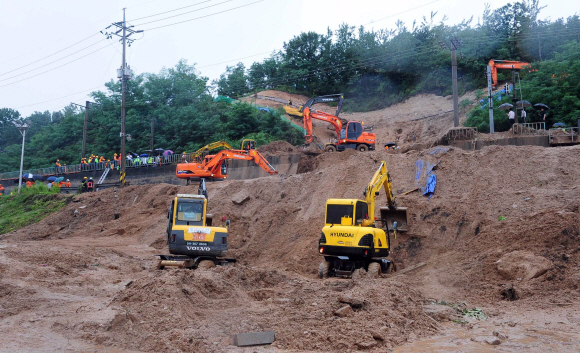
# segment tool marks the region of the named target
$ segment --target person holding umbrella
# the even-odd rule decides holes
[[[515,122],[515,112],[512,110],[514,109],[510,107],[508,113],[507,113],[509,120],[509,124],[510,130],[511,130]]]

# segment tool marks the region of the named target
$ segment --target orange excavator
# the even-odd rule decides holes
[[[492,80],[494,89],[497,85],[497,69],[510,69],[520,70],[530,65],[530,63],[518,61],[498,60],[491,59],[488,64],[491,68]]]
[[[254,149],[255,143],[242,144],[242,149],[238,150],[230,149],[221,151],[214,155],[207,155],[201,162],[183,163],[177,164],[176,172],[176,176],[181,179],[186,179],[188,186],[191,179],[197,180],[203,178],[210,180],[215,179],[227,179],[227,160],[232,159],[253,161],[259,166],[271,175],[279,174],[269,162],[268,162],[264,156]],[[248,143],[248,140],[243,141]]]
[[[308,145],[313,142],[313,138],[312,119],[322,120],[331,123],[334,127],[338,138],[334,142],[325,144],[322,148],[328,152],[343,151],[347,149],[356,149],[361,152],[375,149],[376,141],[376,135],[371,132],[367,132],[368,129],[363,127],[363,123],[358,121],[347,121],[338,117],[341,111],[344,99],[343,94],[335,94],[311,98],[302,108],[304,123],[304,128],[306,132],[305,139],[305,144]],[[319,103],[326,103],[329,102],[338,102],[337,109],[335,115],[315,110],[311,110],[312,105]]]

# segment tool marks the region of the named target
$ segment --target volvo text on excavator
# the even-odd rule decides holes
[[[161,270],[171,266],[185,268],[208,268],[218,265],[224,265],[235,263],[236,259],[224,258],[228,245],[227,240],[230,221],[226,220],[224,226],[212,226],[213,216],[207,212],[208,204],[208,193],[204,179],[201,179],[198,190],[198,194],[177,194],[170,204],[167,216],[168,222],[166,237],[170,255],[156,255],[160,257],[157,268]]]
[[[408,220],[407,207],[397,207],[395,198],[392,191],[391,179],[384,160],[364,191],[365,200],[349,199],[328,199],[326,204],[325,223],[319,240],[318,253],[325,257],[319,267],[319,278],[325,278],[330,276],[345,277],[349,278],[356,269],[365,269],[369,277],[378,277],[380,273],[388,273],[394,269],[394,264],[390,261],[385,259],[390,252],[391,231],[396,239],[397,231],[406,231]],[[379,209],[379,219],[375,218],[375,202],[381,188],[384,187],[387,198],[387,206]],[[376,224],[381,223],[381,228]]]
[[[355,121],[347,121],[338,117],[342,109],[344,98],[343,94],[335,94],[325,96],[315,97],[308,100],[303,107],[304,128],[306,132],[305,139],[305,144],[308,145],[313,142],[312,118],[328,122],[334,126],[337,136],[335,141],[326,144],[322,147],[326,152],[343,151],[346,149],[355,149],[362,151],[374,150],[376,143],[376,136],[374,133],[365,131],[373,128],[365,128],[363,122]],[[338,102],[337,109],[335,115],[310,109],[315,103]]]
[[[278,173],[265,157],[256,150],[256,144],[254,140],[242,140],[242,149],[238,150],[229,149],[220,151],[214,155],[206,155],[202,161],[189,163],[178,163],[176,169],[176,176],[181,179],[187,179],[187,186],[191,180],[196,180],[201,178],[205,178],[209,180],[217,179],[222,180],[227,178],[227,160],[233,159],[253,161],[272,176]]]

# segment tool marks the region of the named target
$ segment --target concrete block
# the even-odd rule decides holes
[[[272,344],[275,340],[275,331],[266,331],[264,332],[242,333],[234,335],[234,345],[240,347],[246,346],[261,345]]]

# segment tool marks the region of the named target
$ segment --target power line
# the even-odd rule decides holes
[[[225,63],[229,63],[232,62],[249,58],[257,56],[266,54],[271,53],[276,50],[273,50],[269,51],[261,53],[248,56],[236,59],[234,59],[217,63],[213,64],[206,65],[198,67],[197,67],[198,69],[203,68],[220,65]]]
[[[193,21],[213,16],[219,14],[232,11],[241,8],[265,1],[266,0],[259,0],[254,2],[243,5],[225,10],[210,14],[191,19],[173,23],[156,27],[151,28],[147,28],[144,30],[149,30],[149,31],[157,29],[171,26],[179,24]],[[230,1],[232,0],[227,0]]]
[[[44,74],[50,72],[79,60],[95,53],[110,46],[111,44],[107,44],[107,45],[87,54],[76,59],[70,61],[64,64],[48,70],[42,72],[32,76],[16,81],[7,84],[1,85],[0,84],[0,88],[15,84],[24,81]]]
[[[0,80],[0,82],[6,81],[37,70],[50,65],[57,62],[67,58],[87,49],[102,42],[106,40],[107,39],[103,39],[90,45],[70,54],[58,59],[48,63],[36,68],[24,72],[17,75],[13,76],[3,79]],[[29,64],[13,70],[0,74],[0,76],[6,75],[7,74],[18,70],[27,66],[32,65],[30,64]],[[42,61],[40,60],[39,60],[35,62]]]
[[[199,5],[203,3],[209,2],[213,0],[206,0],[198,3],[186,6],[171,10],[155,14],[138,18],[128,21],[129,22],[137,21],[143,19],[157,16],[168,13],[191,7]]]
[[[403,14],[420,8],[440,1],[442,0],[436,0],[425,4],[400,12],[396,14],[390,15],[377,20],[373,20],[367,23],[366,23],[362,25],[367,25],[373,23],[374,23]]]
[[[35,61],[17,68],[7,72],[0,74],[0,76],[6,75],[7,74],[16,71],[34,64],[51,57],[60,53],[85,41],[100,33],[97,32],[88,37],[85,38],[69,46],[51,54]],[[81,51],[87,48],[89,47],[84,47],[86,48],[81,49]],[[98,43],[98,42],[94,44],[92,45],[94,45]],[[8,61],[11,60],[10,58]]]
[[[135,24],[139,26],[140,26],[152,23],[157,22],[176,17],[183,16],[183,15],[191,13],[196,12],[209,8],[221,5],[222,4],[230,2],[235,0],[227,0],[222,2],[204,7],[195,10],[189,11],[175,15],[147,22]],[[157,15],[153,15],[151,16],[155,16]]]

